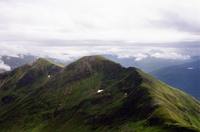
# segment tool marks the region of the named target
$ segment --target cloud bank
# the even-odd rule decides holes
[[[191,50],[187,51],[186,49],[188,48],[184,48],[170,47],[155,46],[149,45],[142,46],[135,44],[137,45],[129,45],[125,43],[123,44],[120,42],[116,42],[112,45],[113,42],[106,42],[110,44],[110,45],[95,44],[95,46],[93,42],[91,45],[88,41],[89,44],[82,45],[82,42],[78,47],[76,42],[76,46],[71,45],[65,46],[61,45],[57,46],[41,45],[29,45],[29,46],[21,44],[21,45],[16,44],[12,44],[12,46],[5,44],[0,47],[1,51],[0,56],[7,55],[16,57],[20,57],[20,54],[32,55],[40,57],[49,57],[58,59],[66,61],[71,61],[80,57],[90,55],[114,55],[120,58],[135,58],[136,62],[149,57],[154,58],[164,59],[181,60],[190,59],[191,56],[197,56],[199,55],[198,48],[193,48],[195,49],[189,48]],[[190,51],[192,50],[193,52]]]
[[[1,0],[0,3],[0,55],[18,56],[18,54],[31,54],[39,56],[46,56],[70,60],[81,56],[93,54],[114,54],[120,57],[133,57],[138,61],[147,57],[179,59],[186,59],[193,55],[198,55],[199,51],[199,46],[200,18],[196,15],[200,13],[200,0],[184,0],[180,1],[170,0],[108,0],[38,0]],[[192,45],[191,42],[195,42],[195,47],[193,44],[192,48],[185,48],[185,45]],[[184,45],[183,48],[176,48],[177,45]],[[164,47],[169,44],[174,46],[169,47]],[[152,45],[159,45],[160,47],[152,47]]]

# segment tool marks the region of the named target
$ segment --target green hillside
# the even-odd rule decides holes
[[[155,77],[165,82],[170,85],[178,88],[190,94],[198,99],[200,99],[200,83],[199,79],[200,75],[200,58],[195,59],[197,60],[187,63],[186,63],[179,65],[172,66],[160,69],[153,72],[152,73]]]
[[[149,75],[136,68],[125,68],[116,63],[99,56],[86,56],[63,68],[41,58],[33,64],[24,66],[12,71],[0,75],[0,132],[87,132],[160,132],[196,132],[200,131],[200,102],[196,100],[191,96],[177,89],[171,87],[153,78]]]

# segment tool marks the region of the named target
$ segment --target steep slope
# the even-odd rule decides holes
[[[25,65],[14,70],[10,72],[4,73],[6,74],[1,74],[0,77],[1,82],[0,83],[0,90],[8,90],[15,87],[16,89],[26,87],[31,87],[35,84],[33,83],[37,83],[37,81],[39,81],[46,82],[43,80],[48,78],[48,75],[53,75],[58,72],[61,71],[62,68],[61,67],[54,64],[44,59],[38,59],[37,61],[32,64],[28,65]]]
[[[200,103],[192,97],[179,90],[173,88],[153,78],[147,74],[135,68],[124,68],[120,65],[104,58],[100,56],[88,56],[80,59],[66,67],[63,71],[56,74],[49,80],[42,83],[36,88],[28,85],[26,88],[33,89],[28,95],[14,104],[10,104],[3,108],[0,106],[0,131],[5,132],[15,132],[16,130],[22,132],[64,132],[68,131],[73,132],[84,131],[88,132],[99,131],[145,131],[143,132],[167,131],[174,132],[179,131],[183,132],[196,131],[200,131]],[[9,88],[14,89],[19,81],[15,83],[10,84]],[[1,83],[1,89],[6,87]],[[31,68],[38,67],[33,65]],[[31,84],[35,84],[34,80]],[[1,99],[2,103],[5,99]]]
[[[159,79],[167,83],[172,86],[176,87],[183,90],[188,93],[197,98],[200,99],[200,63],[200,59],[189,63],[185,63],[180,65],[172,66],[165,68],[152,72],[153,75]]]
[[[46,60],[42,59],[38,59],[37,61],[30,65],[25,65],[10,72],[7,72],[3,74],[0,74],[0,96],[1,100],[0,105],[0,114],[4,114],[2,113],[7,112],[11,107],[14,111],[14,107],[15,108],[17,103],[18,103],[27,97],[38,88],[42,86],[56,74],[62,70],[62,68],[53,64]]]

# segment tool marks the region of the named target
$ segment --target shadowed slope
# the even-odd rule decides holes
[[[153,78],[149,75],[135,68],[123,68],[118,64],[99,56],[86,56],[69,65],[61,72],[56,73],[51,79],[39,84],[37,88],[33,88],[32,85],[26,88],[33,90],[25,97],[14,106],[10,105],[4,109],[0,108],[0,127],[2,131],[6,131],[13,132],[17,130],[28,132],[30,131],[39,132],[63,132],[68,131],[72,132],[83,131],[143,131],[145,132],[166,131],[174,132],[179,131],[199,131],[200,119],[200,103],[192,97],[179,90],[173,88]],[[15,88],[18,83],[18,82],[10,84],[11,89]],[[29,66],[34,69],[40,67],[40,63],[35,65]],[[3,88],[5,84],[1,83],[1,87]],[[34,80],[32,84],[36,84]]]
[[[17,106],[18,102],[20,104],[21,101],[29,97],[29,95],[42,86],[62,70],[62,68],[57,66],[46,60],[42,59],[38,59],[37,61],[30,65],[25,65],[14,70],[13,71],[2,74],[0,74],[0,96],[1,100],[0,105],[0,114],[4,114],[4,113],[9,111],[7,110],[11,108],[13,109]]]

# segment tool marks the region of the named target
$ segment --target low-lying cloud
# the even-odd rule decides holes
[[[1,59],[0,61],[0,70],[10,71],[11,69],[11,67],[5,64],[4,63]]]
[[[62,45],[62,44],[57,46],[42,45],[32,45],[20,44],[22,45],[16,44],[9,45],[5,44],[1,44],[0,50],[1,50],[0,56],[6,55],[11,56],[18,56],[21,54],[38,56],[39,57],[47,57],[54,58],[66,61],[71,61],[75,59],[83,56],[100,54],[101,55],[114,55],[120,58],[135,58],[136,61],[141,61],[139,60],[145,59],[149,57],[154,58],[178,60],[181,60],[190,59],[191,56],[198,56],[199,54],[198,49],[196,46],[194,49],[186,47],[187,48],[173,47],[169,46],[169,47],[164,46],[146,45],[142,46],[137,44],[130,44],[121,42],[102,42],[107,44],[108,45],[104,45],[99,42],[99,43],[94,44],[94,41],[90,42],[81,42],[86,44],[84,45],[79,45],[77,41],[75,42],[71,41],[67,43],[76,43],[76,46],[70,45],[71,44],[66,45]],[[189,51],[188,53],[186,49],[194,50],[192,51],[194,52]]]
[[[0,55],[18,56],[20,54],[29,54],[44,57],[52,57],[67,60],[71,60],[85,55],[98,54],[111,54],[116,55],[119,57],[132,57],[139,61],[145,58],[152,57],[166,59],[188,59],[190,56],[199,55],[199,42],[200,20],[197,14],[200,14],[200,4],[199,0],[182,0],[181,2],[172,0],[109,0],[35,0],[0,0]],[[192,42],[197,42],[193,48],[190,48]],[[183,44],[183,48],[177,48],[177,45],[182,46]]]

